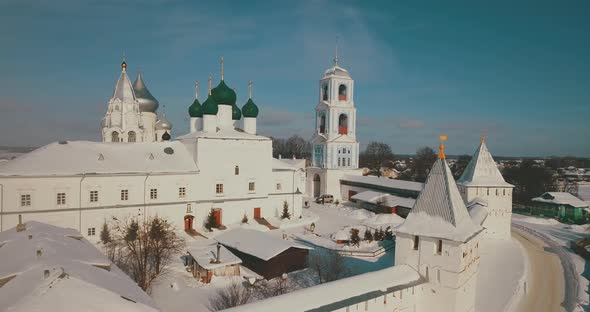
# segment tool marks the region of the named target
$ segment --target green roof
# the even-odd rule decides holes
[[[193,103],[189,106],[188,110],[190,117],[202,117],[203,115],[203,109],[201,105],[198,100],[199,99],[195,99]]]
[[[212,95],[211,94],[203,104],[202,106],[203,114],[210,115],[217,115],[218,110],[218,106]]]
[[[259,110],[255,103],[251,100],[251,97],[243,107],[242,110],[243,117],[246,117],[255,118],[258,116]]]
[[[217,87],[213,88],[212,91],[212,97],[214,98],[215,102],[221,105],[235,105],[236,103],[236,93],[230,88],[225,84],[224,80],[221,80]]]
[[[242,116],[242,112],[241,111],[237,105],[232,105],[232,120],[240,120]]]

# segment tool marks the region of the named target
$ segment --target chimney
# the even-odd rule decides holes
[[[20,213],[18,216],[18,221],[19,219],[17,226],[16,225],[16,230],[17,232],[21,232],[26,230],[26,228],[25,224],[22,223],[22,216]]]
[[[221,245],[219,242],[217,245],[216,261],[216,263],[220,263],[220,253]]]

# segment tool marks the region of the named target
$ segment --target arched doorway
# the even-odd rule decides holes
[[[319,197],[320,195],[320,178],[319,174],[315,174],[315,175],[313,179],[313,196],[315,197]]]
[[[185,215],[184,220],[184,227],[185,231],[191,231],[193,228],[193,224],[194,216],[190,215]]]

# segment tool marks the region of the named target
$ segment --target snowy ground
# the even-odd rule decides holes
[[[257,275],[242,266],[242,277],[215,277],[210,285],[203,284],[194,279],[190,273],[186,271],[180,254],[172,265],[168,274],[157,279],[152,291],[152,296],[157,305],[165,312],[188,311],[209,311],[208,304],[209,299],[217,290],[230,284],[234,280],[242,281],[244,276],[249,277]],[[228,230],[238,227],[242,227],[264,231],[269,235],[280,237],[286,234],[290,239],[294,239],[296,234],[304,233],[311,223],[315,223],[315,233],[328,236],[348,226],[384,226],[390,218],[376,218],[374,213],[362,209],[328,204],[325,205],[310,203],[310,208],[303,208],[303,218],[290,221],[284,221],[272,219],[267,219],[271,224],[280,228],[275,230],[271,230],[252,221],[247,225],[234,224],[228,226]],[[379,257],[370,259],[350,257],[345,257],[345,263],[352,275],[375,271],[394,265],[394,248]],[[211,239],[189,237],[182,233],[190,246],[200,246],[212,243]],[[202,233],[211,238],[217,236],[223,231],[216,231],[212,233]],[[300,271],[288,275],[295,279],[299,275],[309,273]],[[322,248],[316,246],[310,253],[322,252]]]
[[[547,250],[559,256],[565,276],[566,287],[564,303],[567,306],[574,306],[576,299],[579,306],[575,310],[590,310],[589,295],[590,264],[569,249],[570,242],[578,240],[590,236],[590,225],[569,225],[561,223],[554,219],[525,216],[513,214],[513,223],[518,226],[526,228],[530,233],[540,239],[549,247]]]

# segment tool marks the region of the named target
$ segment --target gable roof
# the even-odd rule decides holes
[[[217,244],[210,244],[210,245],[198,247],[198,246],[188,248],[188,252],[198,264],[202,267],[207,270],[213,270],[221,267],[238,264],[242,263],[242,260],[237,257],[221,244],[220,249],[220,263],[212,262],[212,260],[216,259],[217,253]]]
[[[198,169],[192,157],[183,143],[177,141],[165,142],[123,143],[112,143],[77,141],[68,141],[66,142],[54,142],[8,162],[0,163],[0,176],[43,176],[66,175],[97,174],[153,173],[179,173],[196,172]]]
[[[545,192],[541,196],[533,198],[532,201],[539,202],[551,203],[556,204],[569,205],[573,207],[580,208],[588,207],[590,205],[585,202],[571,194],[566,192]]]
[[[311,250],[313,248],[298,244],[288,240],[284,240],[256,230],[246,229],[235,229],[215,237],[215,240],[228,247],[234,248],[239,251],[256,257],[263,260],[267,261],[290,248],[295,248]]]
[[[424,184],[419,182],[401,180],[397,179],[391,179],[384,177],[369,176],[353,175],[345,175],[339,180],[343,181],[361,183],[363,184],[379,186],[392,189],[408,190],[418,192],[422,191]]]
[[[466,186],[482,186],[513,187],[512,185],[506,182],[498,169],[496,164],[492,156],[488,150],[484,140],[483,139],[479,147],[476,151],[457,183]]]
[[[461,197],[445,158],[439,158],[434,164],[425,183],[424,188],[418,197],[415,206],[410,212],[404,223],[396,230],[399,232],[414,235],[433,237],[447,239],[454,241],[465,242],[482,230],[481,226],[474,224]]]

